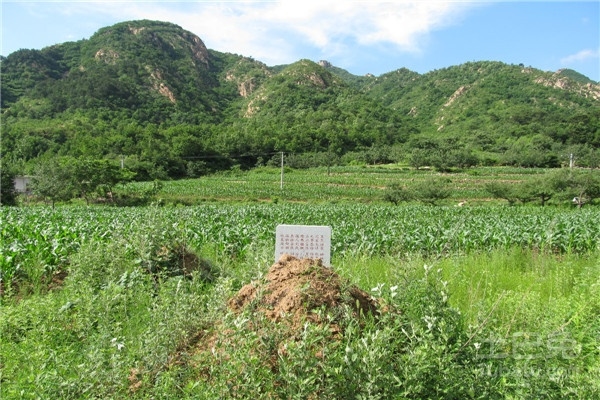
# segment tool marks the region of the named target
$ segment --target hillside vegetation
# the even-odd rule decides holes
[[[600,166],[600,85],[574,71],[545,72],[531,67],[487,61],[465,63],[421,75],[403,68],[378,76],[355,76],[324,61],[300,60],[292,64],[271,67],[249,57],[207,49],[200,38],[174,24],[147,20],[125,22],[101,29],[87,40],[59,44],[39,50],[22,49],[2,58],[2,161],[17,173],[32,173],[40,160],[62,156],[93,159],[124,160],[138,180],[193,177],[238,165],[244,169],[267,163],[281,151],[306,158],[308,166],[338,164],[351,161],[369,163],[406,162],[416,167],[430,165],[443,170],[474,165],[509,165],[531,167],[556,167],[566,162],[573,153],[579,166]]]

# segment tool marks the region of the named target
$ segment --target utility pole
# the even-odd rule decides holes
[[[285,153],[281,152],[281,172],[280,185],[280,189],[283,189],[284,175],[284,154]]]
[[[570,155],[570,163],[569,165],[571,169],[574,167],[574,156],[572,152]]]

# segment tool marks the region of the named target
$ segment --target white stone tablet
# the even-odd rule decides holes
[[[301,259],[304,258],[321,259],[324,266],[330,266],[331,253],[331,226],[289,225],[278,225],[276,229],[276,239],[275,262],[284,254],[288,254]]]

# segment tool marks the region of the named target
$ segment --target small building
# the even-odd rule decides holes
[[[14,186],[15,192],[19,193],[23,193],[27,194],[31,192],[31,189],[30,189],[32,181],[32,177],[28,176],[15,176],[14,181]]]

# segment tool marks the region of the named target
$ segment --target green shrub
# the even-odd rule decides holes
[[[395,206],[402,202],[407,202],[413,199],[413,194],[406,188],[400,184],[396,183],[390,186],[386,191],[384,195],[384,200],[393,203]]]
[[[438,177],[433,177],[417,182],[412,189],[414,198],[424,203],[435,205],[441,200],[448,198],[451,194],[451,190],[449,186],[451,182],[448,178]]]

